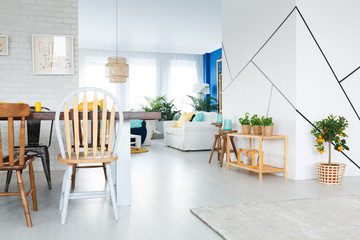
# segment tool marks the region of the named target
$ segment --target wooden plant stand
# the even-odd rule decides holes
[[[227,165],[227,169],[229,170],[231,166],[237,167],[251,171],[259,173],[259,180],[262,180],[262,173],[267,173],[284,172],[284,178],[288,177],[287,176],[287,136],[282,136],[278,135],[268,136],[254,135],[238,133],[231,133],[227,135],[227,155],[226,159]],[[272,166],[264,164],[264,159],[263,154],[260,154],[259,159],[260,157],[258,166],[252,166],[244,164],[239,161],[230,161],[230,137],[240,137],[249,139],[249,149],[252,149],[252,139],[259,139],[259,152],[262,153],[262,148],[263,140],[266,139],[272,140],[277,139],[284,139],[284,167],[282,168]],[[238,158],[239,160],[239,155]]]

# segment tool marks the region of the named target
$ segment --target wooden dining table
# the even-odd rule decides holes
[[[161,118],[161,112],[129,111],[123,111],[123,122],[122,133],[117,154],[119,159],[112,164],[112,175],[114,178],[114,182],[116,185],[117,205],[122,206],[127,205],[131,205],[131,171],[130,148],[130,119],[151,120],[156,120]],[[43,112],[31,112],[29,116],[26,117],[26,120],[55,120],[55,111],[45,111]],[[120,113],[116,112],[115,119],[119,119],[119,114]],[[90,121],[92,118],[92,114],[89,113],[88,118]],[[82,119],[82,112],[79,112],[79,118]],[[63,120],[64,119],[63,114],[60,114],[60,119]],[[99,111],[99,120],[102,113]],[[72,115],[71,112],[69,118],[72,119]],[[1,121],[6,119],[0,119]]]

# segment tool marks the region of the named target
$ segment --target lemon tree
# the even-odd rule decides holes
[[[326,118],[322,120],[313,123],[314,128],[311,130],[311,134],[316,138],[316,144],[314,145],[319,153],[322,154],[325,150],[324,143],[328,141],[329,147],[329,159],[328,163],[331,164],[331,144],[333,143],[334,148],[336,151],[349,150],[348,145],[347,147],[345,138],[349,136],[343,131],[348,127],[348,121],[344,117],[331,115]]]

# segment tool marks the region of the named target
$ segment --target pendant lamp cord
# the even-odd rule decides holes
[[[118,0],[116,0],[116,63],[118,63]]]

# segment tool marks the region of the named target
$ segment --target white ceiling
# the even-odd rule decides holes
[[[119,35],[118,46],[119,50],[130,51],[159,52],[203,54],[217,49],[221,47],[222,30],[221,31],[222,21],[222,0],[118,0]],[[79,0],[79,47],[91,49],[116,49],[116,0]]]

